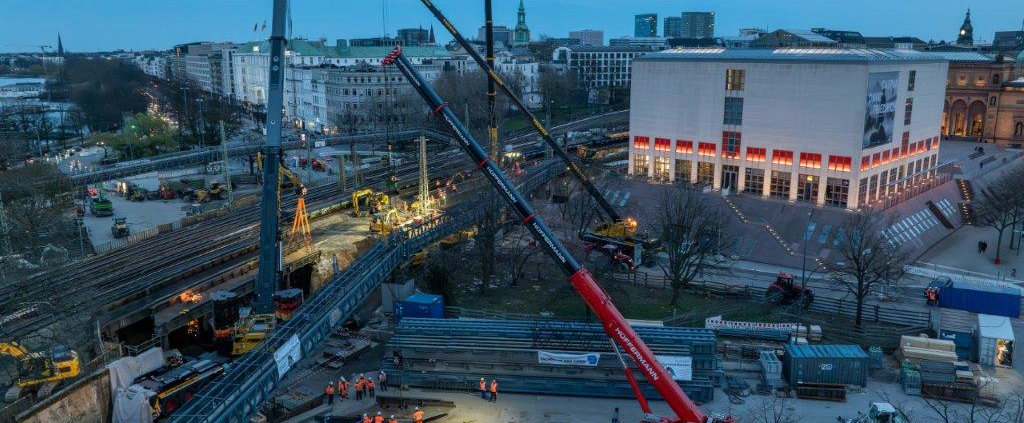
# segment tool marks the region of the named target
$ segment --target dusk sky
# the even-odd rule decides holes
[[[856,30],[871,36],[916,36],[926,40],[953,40],[969,5],[972,9],[975,41],[990,41],[995,30],[1020,30],[1024,16],[1024,1],[880,0],[846,1],[799,0],[778,1],[758,0],[633,0],[526,0],[527,22],[535,39],[542,34],[564,38],[571,29],[603,29],[607,38],[632,35],[634,13],[658,12],[660,34],[664,17],[686,11],[712,11],[716,13],[716,35],[736,35],[740,27],[758,27],[771,29],[825,27],[832,29]],[[62,34],[66,50],[75,51],[168,49],[175,44],[193,41],[248,41],[268,38],[271,8],[271,0],[0,0],[0,52],[38,51],[40,45],[55,46],[58,31]],[[381,0],[294,0],[292,4],[293,36],[334,39],[381,36],[385,30]],[[393,36],[398,28],[428,26],[435,21],[418,0],[385,0],[387,12],[386,31]],[[483,21],[482,0],[436,0],[435,2],[464,33],[472,38]],[[495,23],[514,27],[518,0],[494,0]],[[253,23],[268,22],[267,32],[253,33]],[[441,43],[451,39],[439,25],[434,26]]]

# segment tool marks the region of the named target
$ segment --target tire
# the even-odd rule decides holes
[[[769,287],[765,293],[765,299],[767,303],[773,305],[777,305],[781,304],[784,300],[784,294],[778,289],[773,287]]]

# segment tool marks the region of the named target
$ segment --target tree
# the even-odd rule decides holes
[[[751,407],[747,417],[744,421],[752,423],[796,423],[802,420],[796,414],[794,408],[788,404],[786,399],[772,395],[760,398],[760,402]]]
[[[851,214],[841,224],[845,234],[836,245],[837,259],[827,267],[832,270],[832,278],[847,289],[856,299],[855,327],[860,328],[862,324],[864,302],[876,288],[884,284],[894,282],[902,276],[909,255],[899,245],[888,238],[888,230],[895,222],[895,216],[882,214],[874,211],[864,211]]]
[[[34,163],[0,173],[0,184],[10,231],[11,247],[17,252],[28,252],[34,255],[39,252],[39,248],[48,243],[56,243],[63,229],[64,213],[73,207],[73,185],[54,165],[46,163]]]
[[[509,257],[506,262],[508,266],[510,286],[518,286],[525,274],[526,268],[531,258],[537,255],[541,250],[527,227],[521,225],[517,225],[514,231],[511,249]]]
[[[570,71],[562,72],[549,66],[541,66],[539,70],[538,81],[540,91],[546,102],[550,102],[551,106],[557,109],[562,109],[579,106],[586,104],[586,91],[576,73]]]
[[[1014,227],[1024,221],[1024,192],[1021,188],[1024,184],[1024,165],[1018,165],[1008,170],[996,180],[981,190],[981,194],[974,206],[975,214],[975,220],[980,226],[992,228],[997,231],[997,239],[995,251],[997,261],[1001,259],[1001,246],[1005,231]]]
[[[137,67],[119,60],[95,59],[70,57],[65,60],[65,72],[69,99],[77,105],[85,115],[91,131],[113,130],[120,127],[124,116],[144,112],[148,104],[148,100],[143,93],[149,77]]]
[[[478,225],[477,232],[475,236],[475,247],[478,252],[481,265],[481,291],[486,291],[489,283],[496,272],[496,253],[497,235],[501,227],[502,206],[501,201],[496,195],[489,195],[482,199],[484,209],[484,213]]]
[[[697,278],[717,264],[715,258],[720,253],[722,233],[728,218],[721,208],[711,203],[711,199],[689,184],[680,184],[665,188],[661,198],[661,203],[656,216],[656,222],[660,228],[660,242],[668,258],[661,264],[663,274],[670,280],[672,292],[671,305],[677,305],[680,292]]]

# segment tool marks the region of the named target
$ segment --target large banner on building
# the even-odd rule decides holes
[[[868,80],[866,110],[862,148],[868,148],[893,142],[893,136],[896,106],[896,95],[899,72],[882,72],[880,73],[869,73]]]
[[[693,372],[692,363],[692,357],[686,356],[675,356],[655,355],[656,359],[666,368],[674,380],[681,381],[691,381]]]
[[[556,351],[548,351],[538,350],[538,364],[544,364],[578,366],[588,366],[590,367],[597,366],[600,358],[600,353],[572,353]]]

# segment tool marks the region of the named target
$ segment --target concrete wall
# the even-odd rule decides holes
[[[89,376],[74,383],[17,417],[20,423],[109,423],[111,414],[111,391],[109,373],[106,369],[102,369]]]

